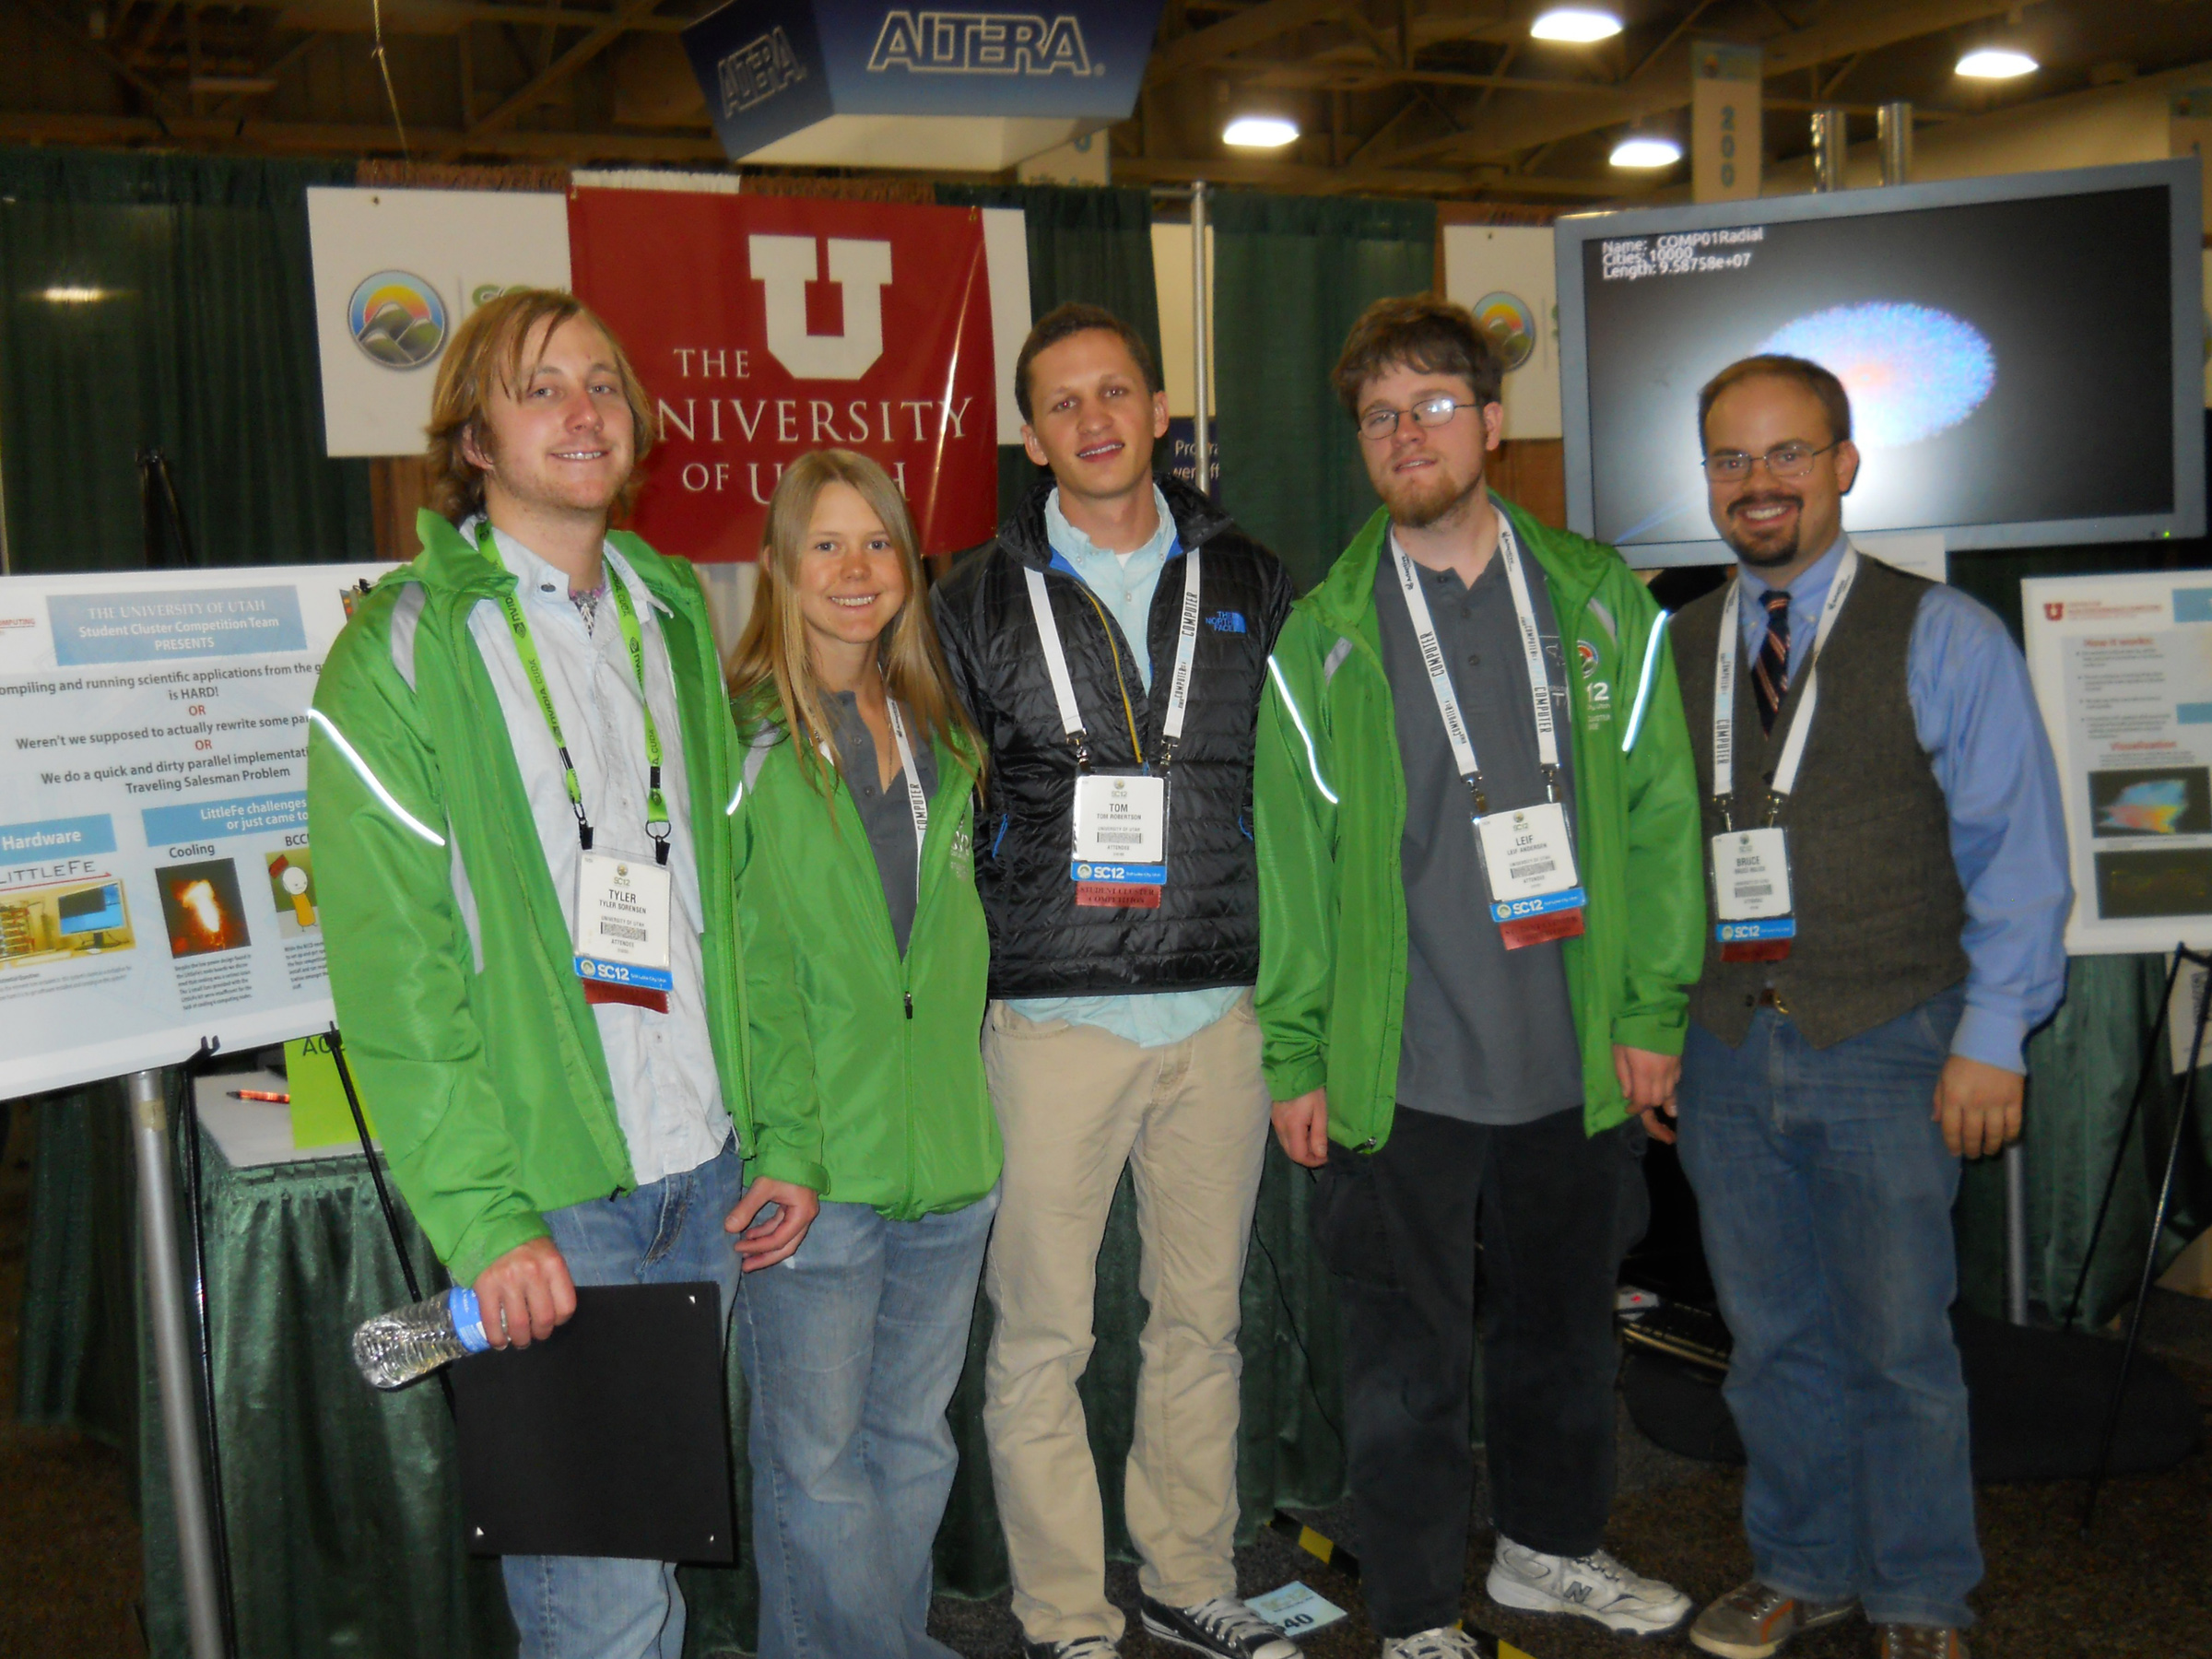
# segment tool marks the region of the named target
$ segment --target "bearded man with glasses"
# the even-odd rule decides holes
[[[2064,994],[2063,926],[2071,903],[2057,775],[2020,653],[1995,615],[1959,591],[1891,569],[1850,544],[1841,508],[1861,468],[1845,390],[1831,371],[1805,359],[1770,355],[1728,366],[1700,393],[1711,519],[1737,559],[1733,581],[1683,610],[1673,634],[1706,818],[1713,909],[1680,1078],[1679,1152],[1699,1202],[1706,1253],[1735,1348],[1725,1394],[1749,1455],[1744,1506],[1755,1576],[1700,1616],[1690,1640],[1723,1659],[1767,1659],[1798,1633],[1865,1611],[1883,1659],[1964,1659],[1969,1593],[1983,1575],[1974,1524],[1966,1394],[1947,1312],[1958,1288],[1950,1214],[1962,1159],[1996,1153],[2020,1131],[2025,1040]]]
[[[1688,1619],[1689,1598],[1624,1566],[1603,1548],[1615,1476],[1616,1273],[1644,1217],[1637,1117],[1672,1100],[1701,924],[1694,776],[1661,611],[1613,549],[1543,524],[1488,488],[1484,462],[1502,435],[1501,363],[1465,309],[1423,295],[1376,302],[1353,328],[1334,377],[1382,505],[1319,585],[1294,605],[1273,657],[1254,767],[1262,943],[1257,1006],[1277,1135],[1290,1159],[1317,1171],[1311,1215],[1318,1251],[1335,1276],[1345,1317],[1345,1433],[1368,1606],[1386,1659],[1476,1659],[1461,1618],[1475,1469],[1468,1419],[1480,1288],[1484,1434],[1497,1540],[1486,1588],[1504,1606],[1592,1619],[1624,1635],[1661,1634]]]

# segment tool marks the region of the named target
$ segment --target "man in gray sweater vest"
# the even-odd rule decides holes
[[[1962,1158],[1994,1154],[2019,1133],[2026,1034],[2053,1012],[2064,990],[2063,925],[2071,902],[2057,777],[2019,652],[1994,614],[1959,591],[1899,571],[1855,550],[1841,531],[1841,500],[1860,468],[1845,390],[1829,371],[1799,359],[1765,356],[1727,367],[1700,392],[1700,411],[1712,521],[1738,558],[1735,580],[1681,612],[1673,641],[1706,811],[1712,915],[1703,979],[1693,993],[1678,1100],[1681,1161],[1698,1196],[1707,1255],[1735,1348],[1725,1394],[1749,1455],[1744,1511],[1756,1576],[1700,1616],[1691,1641],[1724,1659],[1766,1659],[1797,1632],[1865,1611],[1883,1659],[1966,1659],[1967,1594],[1980,1580],[1964,1385],[1947,1312],[1958,1288],[1949,1216]]]

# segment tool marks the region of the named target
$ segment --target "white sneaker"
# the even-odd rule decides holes
[[[1459,1627],[1455,1625],[1436,1628],[1398,1639],[1385,1639],[1382,1644],[1382,1659],[1482,1659],[1482,1651],[1474,1639]]]
[[[1662,1635],[1678,1628],[1693,1610],[1690,1599],[1667,1583],[1634,1574],[1604,1549],[1578,1559],[1549,1555],[1521,1547],[1500,1535],[1486,1587],[1489,1598],[1502,1606],[1523,1611],[1573,1614],[1592,1619],[1615,1631],[1639,1635]]]

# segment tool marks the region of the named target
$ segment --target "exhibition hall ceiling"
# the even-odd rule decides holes
[[[1763,149],[1770,169],[1802,159],[1813,107],[1844,107],[1854,140],[1872,139],[1878,103],[1911,100],[1921,130],[2011,119],[2031,105],[2212,86],[2212,6],[2185,0],[2057,0],[2016,6],[1974,0],[1573,0],[1618,19],[1618,31],[1589,44],[1546,41],[1531,31],[1552,0],[1165,0],[1135,111],[1108,134],[1114,182],[1173,183],[1195,178],[1290,189],[1563,205],[1680,196],[1688,164],[1633,171],[1612,163],[1623,139],[1649,135],[1687,145],[1693,44],[1715,40],[1759,47],[1764,77]],[[702,0],[274,0],[205,6],[162,0],[0,0],[0,142],[121,144],[274,154],[375,155],[427,162],[725,164],[678,33],[711,6]],[[2022,52],[2037,67],[2008,80],[1969,79],[1957,67],[1977,47]],[[1270,150],[1230,147],[1224,130],[1250,115],[1289,123],[1298,135]],[[1033,11],[1050,26],[1052,1],[974,0],[957,15]],[[957,13],[917,5],[918,24]]]

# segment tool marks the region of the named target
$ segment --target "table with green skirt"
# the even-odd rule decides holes
[[[380,1394],[354,1372],[347,1342],[360,1320],[407,1300],[407,1290],[360,1154],[235,1168],[203,1129],[201,1204],[222,1495],[241,1659],[339,1651],[432,1659],[514,1651],[496,1560],[470,1558],[462,1547],[451,1420],[435,1383]],[[139,1286],[128,1129],[120,1083],[41,1100],[21,1338],[20,1414],[29,1422],[72,1425],[119,1443],[135,1465],[146,1554],[146,1617],[154,1659],[182,1659],[185,1646],[173,1523]],[[1309,1179],[1270,1147],[1244,1284],[1240,1494],[1246,1537],[1279,1506],[1325,1506],[1342,1493],[1338,1327],[1329,1285],[1305,1231]],[[2027,1138],[2030,1300],[2056,1310],[2071,1291],[2163,982],[2159,958],[2086,958],[2072,961],[2069,1002],[2032,1042]],[[1131,1559],[1120,1502],[1142,1319],[1134,1209],[1125,1179],[1099,1258],[1095,1353],[1081,1386],[1104,1494],[1110,1549]],[[1006,1587],[1006,1562],[983,1450],[980,1375],[991,1314],[979,1299],[966,1368],[950,1410],[962,1460],[935,1551],[940,1591],[986,1597]],[[2145,1090],[2144,1127],[2129,1139],[2107,1236],[2088,1277],[2084,1319],[2101,1324],[2132,1294],[2178,1091],[2161,1065]],[[750,1651],[756,1599],[749,1556],[745,1383],[733,1356],[726,1370],[741,1551],[734,1568],[685,1568],[689,1656]],[[1964,1294],[1983,1312],[2003,1314],[2004,1182],[1995,1159],[1970,1167],[1958,1211]],[[2200,1109],[2161,1251],[2171,1255],[2212,1219],[2212,1110]],[[440,1284],[427,1242],[406,1222],[412,1258]]]

